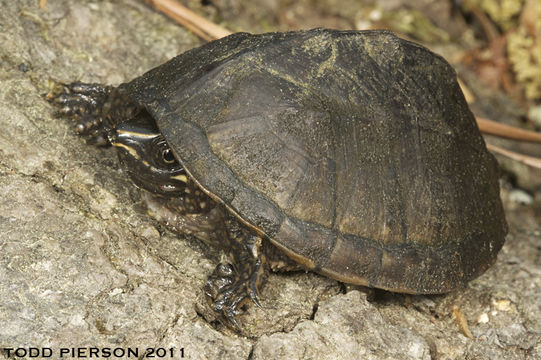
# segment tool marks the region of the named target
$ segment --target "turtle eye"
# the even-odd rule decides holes
[[[163,162],[167,164],[172,164],[176,162],[176,160],[172,152],[169,148],[167,148],[161,151],[163,152],[161,153]]]

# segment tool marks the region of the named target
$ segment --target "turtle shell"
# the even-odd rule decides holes
[[[456,80],[456,73],[444,59],[421,46],[401,39],[387,31],[339,31],[317,29],[308,31],[254,35],[238,33],[184,53],[119,88],[132,99],[147,109],[188,173],[211,197],[222,202],[244,222],[267,237],[291,258],[313,270],[345,282],[409,293],[443,293],[459,287],[485,271],[494,261],[504,242],[507,227],[499,194],[497,162],[488,151]]]

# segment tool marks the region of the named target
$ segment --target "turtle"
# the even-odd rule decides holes
[[[58,107],[57,117],[73,119],[76,132],[92,144],[116,148],[120,163],[137,186],[142,189],[150,213],[173,231],[190,235],[223,249],[230,258],[217,266],[203,289],[213,311],[228,325],[238,329],[237,317],[249,300],[259,306],[259,293],[270,270],[307,269],[345,283],[411,294],[440,294],[459,289],[486,271],[494,263],[508,230],[499,193],[498,164],[487,148],[459,86],[455,70],[446,60],[424,47],[385,30],[356,31],[319,29],[258,34],[238,33],[205,44],[184,53],[130,81],[116,86],[80,82],[58,83],[46,98]]]

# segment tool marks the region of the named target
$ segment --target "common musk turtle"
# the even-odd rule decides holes
[[[61,84],[47,97],[59,107],[60,116],[74,118],[77,132],[96,145],[115,145],[121,162],[137,186],[145,190],[150,212],[174,231],[191,234],[228,252],[232,264],[219,264],[204,289],[215,312],[233,326],[241,304],[250,299],[257,303],[259,287],[264,283],[268,268],[283,269],[299,266],[347,283],[413,294],[444,293],[463,286],[493,264],[508,231],[499,195],[497,162],[487,149],[456,80],[455,70],[441,57],[419,45],[402,39],[387,31],[343,31],[317,29],[306,31],[254,35],[238,33],[191,50],[118,87],[81,83]]]

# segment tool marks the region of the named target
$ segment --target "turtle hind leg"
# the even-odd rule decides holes
[[[226,222],[228,233],[227,245],[223,244],[229,251],[230,258],[233,260],[233,264],[223,263],[218,265],[209,277],[205,288],[205,292],[211,306],[222,322],[236,330],[240,329],[235,317],[240,313],[241,307],[250,300],[259,306],[259,290],[266,281],[268,271],[265,256],[262,251],[262,238],[240,224],[234,217],[230,215],[230,219]]]
[[[116,88],[109,86],[98,84],[91,84],[79,82],[75,82],[67,84],[57,82],[51,92],[46,95],[46,100],[52,103],[58,107],[57,116],[64,118],[71,118],[75,124],[74,128],[75,132],[81,136],[86,138],[88,143],[99,146],[105,146],[110,145],[109,139],[115,129],[117,124],[134,116],[139,109],[127,99],[119,94]]]

